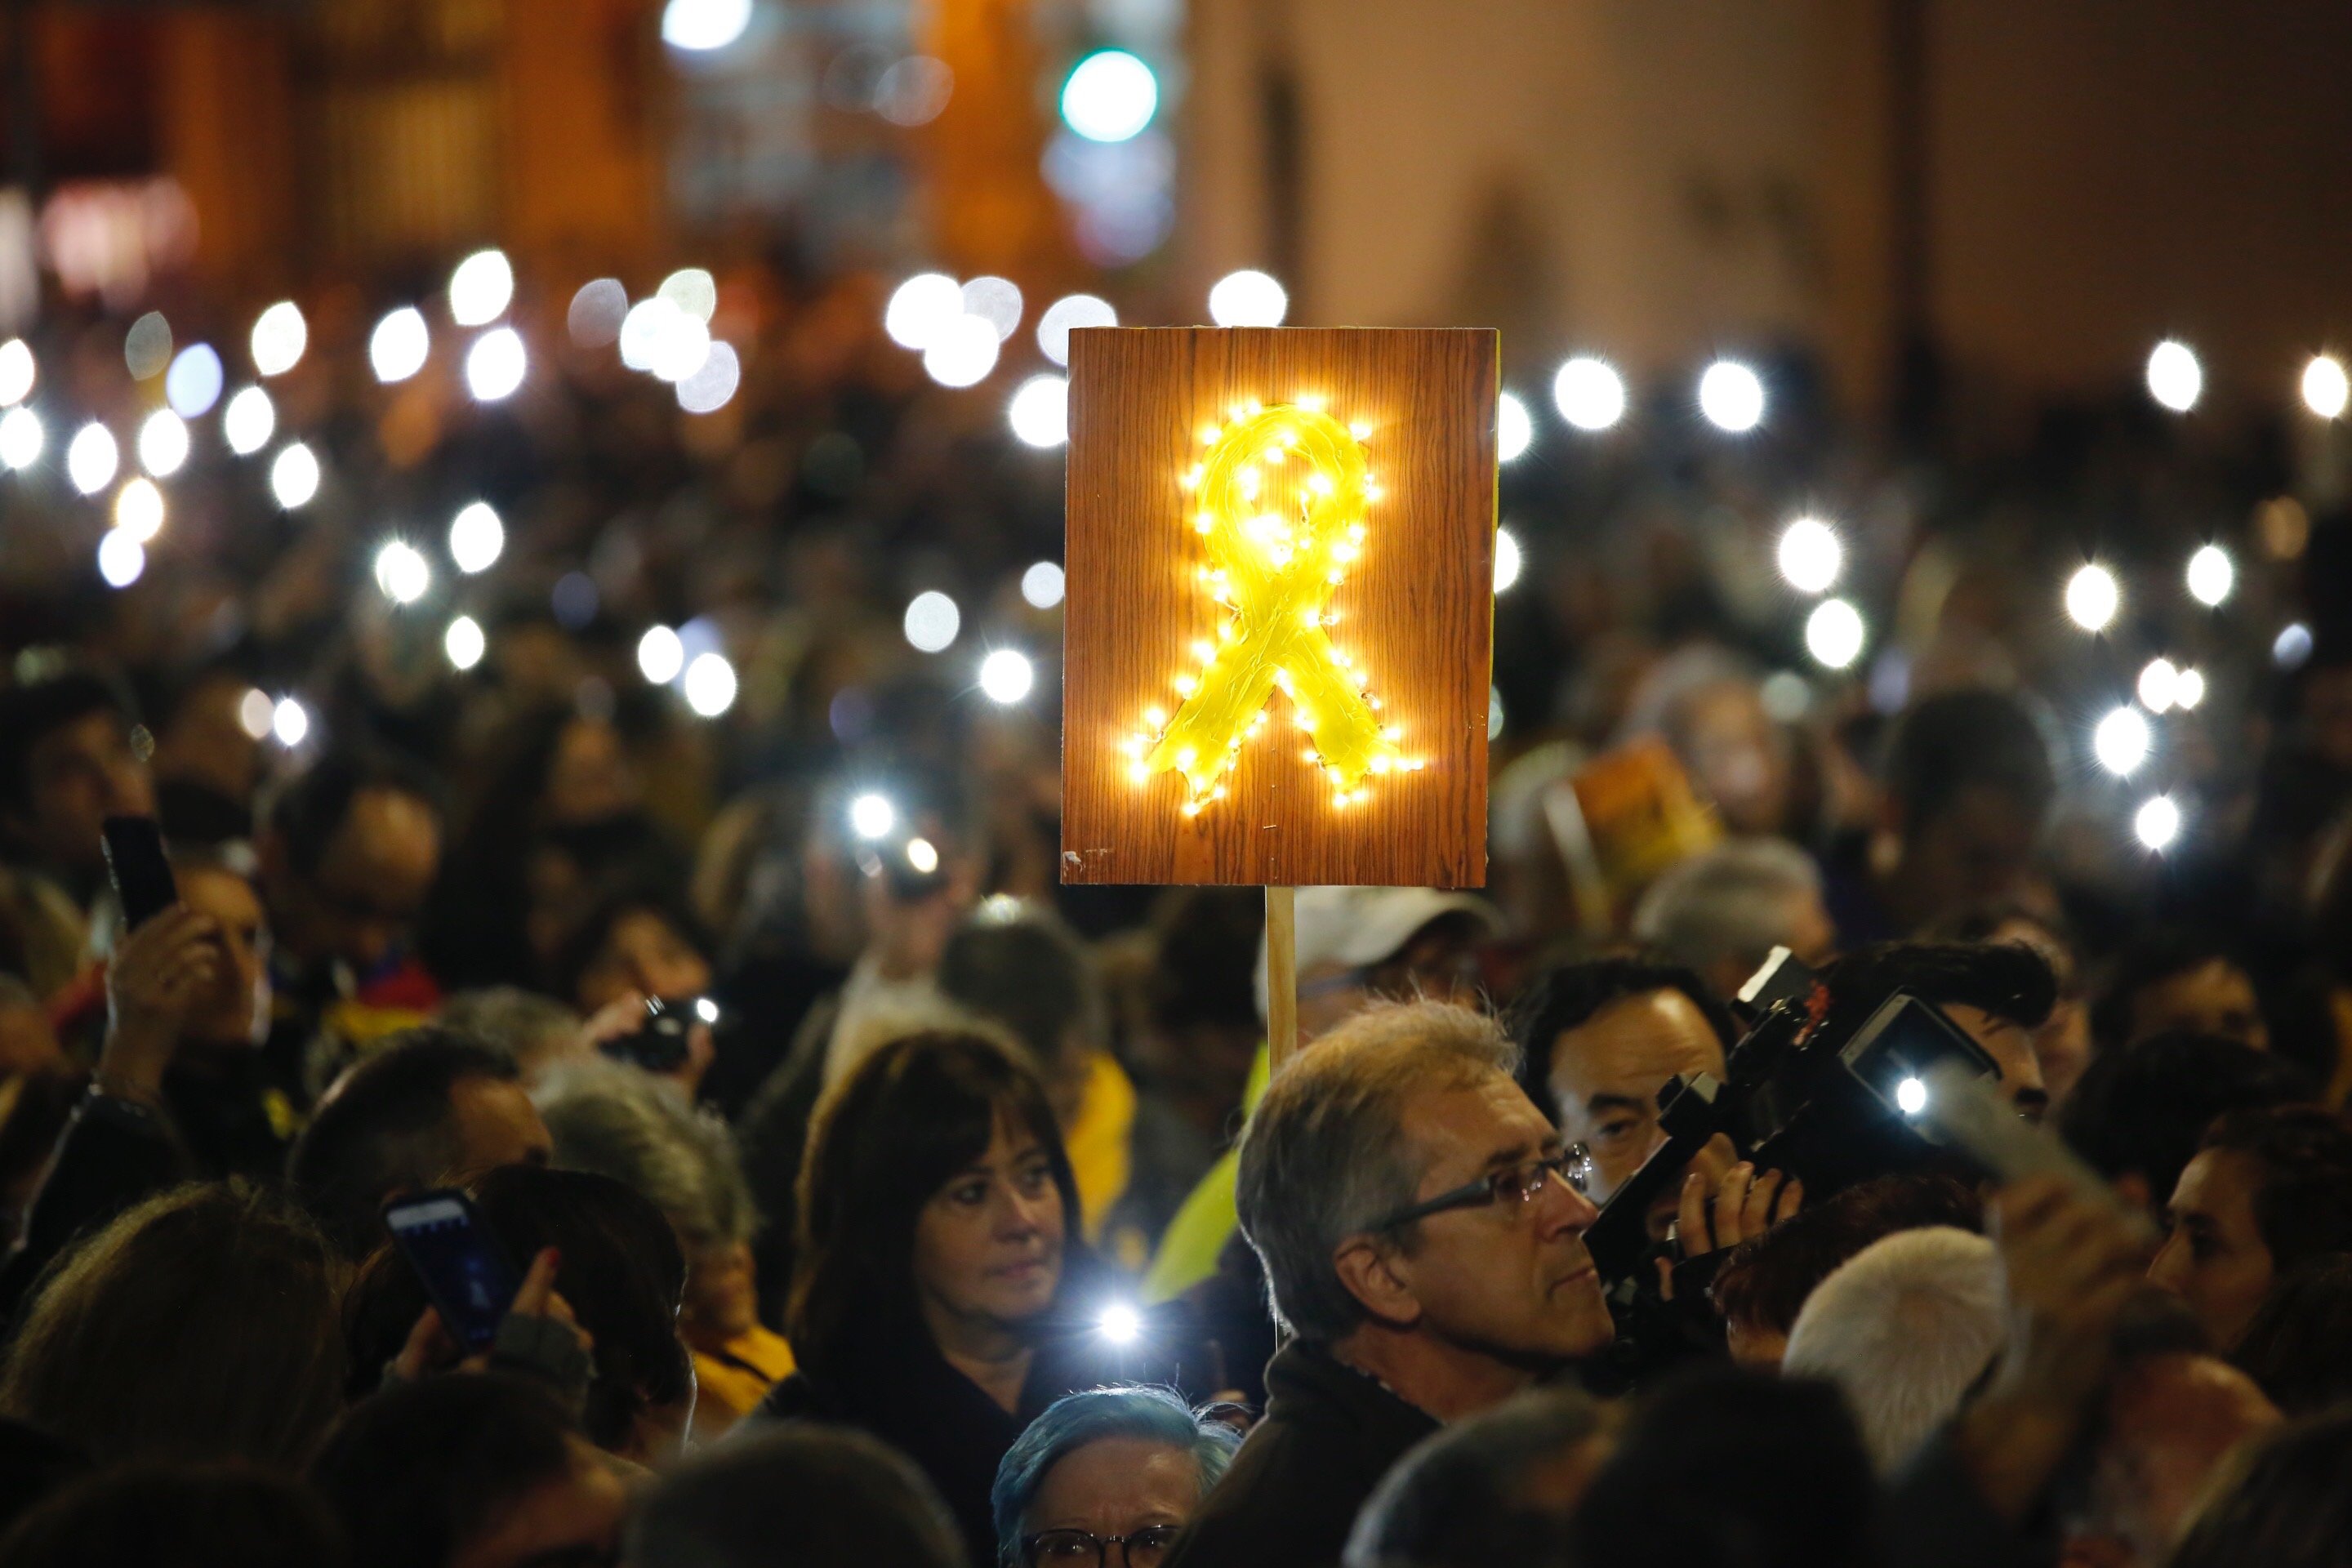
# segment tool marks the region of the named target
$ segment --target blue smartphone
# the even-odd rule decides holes
[[[520,1278],[486,1219],[464,1192],[446,1188],[396,1198],[386,1205],[383,1215],[393,1239],[424,1284],[427,1296],[467,1353],[488,1350],[520,1289]]]

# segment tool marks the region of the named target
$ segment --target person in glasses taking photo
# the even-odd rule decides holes
[[[1268,1409],[1167,1561],[1167,1568],[1337,1565],[1356,1512],[1386,1470],[1412,1444],[1450,1422],[1488,1408],[1611,1342],[1614,1329],[1583,1236],[1598,1214],[1580,1190],[1591,1168],[1581,1149],[1570,1149],[1513,1078],[1517,1052],[1492,1018],[1444,1003],[1380,1005],[1344,1023],[1276,1075],[1243,1140],[1237,1193],[1242,1228],[1265,1267],[1276,1314],[1292,1337],[1267,1368]]]

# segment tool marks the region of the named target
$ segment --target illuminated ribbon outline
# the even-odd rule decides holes
[[[1139,783],[1172,769],[1187,780],[1189,816],[1226,793],[1220,778],[1237,763],[1243,742],[1265,725],[1271,694],[1277,687],[1291,700],[1296,722],[1313,741],[1305,759],[1326,772],[1338,806],[1366,798],[1365,775],[1416,770],[1422,763],[1399,753],[1395,727],[1383,728],[1361,675],[1327,637],[1328,601],[1363,547],[1365,507],[1381,494],[1368,473],[1362,426],[1351,430],[1315,407],[1244,405],[1229,428],[1204,430],[1207,456],[1181,482],[1200,500],[1192,526],[1203,536],[1209,559],[1197,574],[1226,614],[1217,644],[1195,643],[1203,668],[1175,683],[1184,700],[1171,721],[1156,708],[1145,715],[1153,731],[1127,741],[1131,776]],[[1277,495],[1285,468],[1301,468],[1286,515]]]

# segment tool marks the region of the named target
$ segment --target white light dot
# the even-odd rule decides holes
[[[895,289],[886,308],[884,323],[886,333],[901,347],[919,352],[927,348],[965,314],[961,288],[953,278],[942,273],[931,272],[912,276]]]
[[[225,372],[218,353],[207,343],[195,343],[182,351],[172,362],[165,377],[165,399],[172,410],[184,419],[200,418],[217,403],[224,386]]]
[[[1495,592],[1499,595],[1513,586],[1520,577],[1523,564],[1520,548],[1514,535],[1506,528],[1497,528],[1495,548]]]
[[[2299,667],[2308,659],[2314,648],[2314,636],[2307,625],[2298,622],[2290,624],[2282,629],[2274,639],[2272,649],[2273,660],[2280,668],[2292,669]]]
[[[2204,374],[2195,353],[2179,341],[2168,339],[2153,348],[2146,364],[2146,382],[2151,395],[2164,407],[2183,414],[2195,406],[2201,394]]]
[[[923,353],[924,371],[941,385],[956,388],[970,386],[984,379],[994,367],[999,354],[999,340],[993,326],[982,318],[963,314],[940,331]]]
[[[734,396],[741,382],[741,362],[735,349],[727,342],[712,340],[700,367],[676,384],[676,397],[682,411],[693,415],[708,415],[724,406]]]
[[[496,511],[485,502],[476,501],[460,510],[451,522],[447,540],[450,557],[462,574],[472,574],[484,571],[496,563],[502,552],[505,538],[502,522]]]
[[[236,705],[236,726],[257,741],[268,734],[271,704],[268,693],[255,686],[247,688],[244,700]]]
[[[1866,638],[1866,626],[1857,608],[1843,598],[1832,598],[1818,605],[1807,619],[1804,636],[1808,650],[1816,660],[1829,669],[1843,669],[1852,666],[1862,653]]]
[[[179,416],[167,408],[154,411],[142,423],[136,441],[141,463],[150,475],[161,478],[174,474],[184,465],[190,451],[190,437],[186,424]]]
[[[709,270],[698,267],[677,269],[667,277],[656,290],[657,297],[667,300],[682,312],[707,325],[716,313],[718,299],[715,279]]]
[[[2152,713],[2162,714],[2176,705],[2179,698],[2181,673],[2170,660],[2158,657],[2145,666],[2137,681],[2137,691],[2140,703]]]
[[[1159,82],[1150,67],[1139,58],[1123,50],[1107,49],[1091,54],[1078,63],[1065,83],[1060,100],[1062,117],[1070,129],[1089,141],[1118,143],[1133,138],[1149,125],[1159,105]]]
[[[430,564],[421,552],[404,541],[394,538],[380,547],[374,559],[373,576],[383,593],[395,604],[405,605],[415,603],[429,590],[432,575]]]
[[[937,870],[939,863],[938,851],[929,839],[919,837],[908,839],[904,849],[904,855],[910,868],[919,874],[927,876]]]
[[[1076,294],[1055,300],[1040,317],[1034,336],[1045,357],[1056,365],[1067,365],[1070,331],[1075,329],[1116,326],[1118,319],[1116,310],[1107,301],[1092,295]]]
[[[510,327],[499,327],[481,335],[467,352],[465,371],[469,390],[478,401],[495,402],[509,396],[522,384],[528,367],[528,357],[521,337]]]
[[[410,378],[422,369],[429,354],[430,332],[423,314],[414,307],[403,307],[387,313],[373,329],[369,342],[369,359],[377,380],[383,384],[394,384]]]
[[[1523,454],[1532,443],[1534,433],[1532,419],[1524,402],[1512,393],[1504,390],[1498,396],[1496,421],[1496,454],[1499,461],[1511,461]]]
[[[2175,705],[2183,710],[2193,710],[2200,705],[2206,694],[2206,681],[2200,671],[2192,668],[2180,670],[2176,681],[2173,693]]]
[[[37,416],[28,407],[18,406],[0,416],[0,466],[12,470],[23,470],[38,459],[46,444],[46,430]]]
[[[896,812],[889,799],[878,794],[867,793],[857,796],[850,803],[849,815],[852,829],[859,837],[869,840],[879,839],[889,834],[896,823]]]
[[[1225,327],[1271,327],[1279,325],[1287,314],[1287,295],[1280,283],[1267,273],[1255,269],[1242,269],[1225,275],[1210,289],[1207,304],[1213,322]]]
[[[667,626],[658,624],[648,628],[640,637],[636,650],[637,665],[644,679],[654,685],[665,685],[677,679],[685,667],[686,656],[683,641],[676,631]]]
[[[1897,1084],[1895,1097],[1898,1109],[1906,1115],[1916,1115],[1925,1110],[1928,1100],[1927,1090],[1923,1081],[1916,1077],[1906,1077]]]
[[[2093,752],[2103,767],[2119,776],[2128,776],[2145,762],[2152,746],[2153,734],[2147,720],[2134,708],[2116,708],[2100,721],[2094,731]]]
[[[2178,838],[2182,823],[2181,811],[2168,796],[2159,795],[2144,802],[2135,816],[2134,831],[2140,843],[2152,851],[2161,852],[2171,846]]]
[[[624,365],[632,370],[650,372],[661,342],[679,312],[675,304],[657,296],[646,299],[629,308],[622,319],[617,334],[618,353]]]
[[[2317,417],[2331,420],[2342,416],[2352,400],[2352,383],[2342,362],[2331,355],[2320,354],[2308,361],[2301,378],[2300,392],[2306,408]],[[0,403],[7,400],[0,395]]]
[[[85,425],[70,441],[67,453],[67,470],[69,480],[80,493],[93,495],[111,481],[119,467],[120,456],[116,440],[104,426],[94,422]]]
[[[452,320],[461,327],[484,326],[500,317],[509,306],[514,293],[514,276],[509,258],[499,249],[486,249],[468,256],[453,270],[448,286],[448,300]]]
[[[920,652],[939,653],[953,644],[960,631],[961,613],[954,600],[942,592],[926,591],[919,595],[909,603],[904,616],[903,629],[908,642]]]
[[[1060,375],[1045,374],[1030,377],[1017,389],[1008,406],[1008,419],[1016,437],[1026,445],[1043,449],[1058,447],[1066,443],[1067,381]]]
[[[2113,621],[2120,605],[2120,590],[2115,575],[2105,567],[2095,563],[2080,567],[2069,579],[2064,591],[2064,604],[2067,615],[2082,629],[2095,633],[2104,629]]]
[[[482,627],[471,616],[461,615],[451,621],[446,630],[444,639],[445,652],[452,666],[459,671],[470,670],[480,662],[487,650],[487,638]]]
[[[320,480],[320,468],[316,457],[306,444],[298,441],[290,444],[281,451],[273,462],[270,472],[270,485],[275,498],[282,508],[290,510],[305,505],[317,494]]]
[[[1553,398],[1561,416],[1574,427],[1595,433],[1611,428],[1621,421],[1627,407],[1627,390],[1621,374],[1603,358],[1580,354],[1563,363],[1553,382]]]
[[[2193,553],[2187,566],[2186,580],[2190,595],[2207,606],[2217,606],[2228,598],[2234,585],[2234,565],[2229,554],[2218,545],[2207,544]]]
[[[37,377],[37,362],[30,346],[21,339],[12,339],[0,345],[0,406],[12,405],[24,400],[33,389]]]
[[[117,494],[113,513],[115,529],[142,545],[153,540],[162,531],[165,519],[165,502],[162,491],[151,479],[133,477]]]
[[[1117,1304],[1104,1309],[1098,1319],[1098,1329],[1107,1340],[1118,1344],[1131,1343],[1140,1336],[1142,1325],[1140,1315],[1134,1307],[1124,1304]]]
[[[97,563],[101,578],[112,588],[122,589],[136,582],[143,572],[146,562],[144,548],[138,539],[121,530],[110,530],[101,540],[97,551]]]
[[[982,662],[979,672],[979,684],[983,694],[995,703],[1008,705],[1019,702],[1029,694],[1034,685],[1034,672],[1032,661],[1021,652],[1011,649],[998,649],[988,654]]]
[[[1498,687],[1490,685],[1486,729],[1487,739],[1492,742],[1503,733],[1506,722],[1506,715],[1502,697]]]
[[[1836,532],[1828,523],[1816,518],[1805,517],[1793,521],[1781,533],[1777,549],[1777,564],[1785,580],[1801,592],[1811,594],[1822,593],[1835,583],[1843,568],[1843,549]]]
[[[720,1015],[719,1005],[709,995],[696,998],[694,1008],[697,1018],[705,1025],[717,1025]]]
[[[709,358],[713,344],[708,327],[698,319],[672,305],[665,319],[664,328],[653,346],[648,370],[658,379],[674,384],[684,381],[702,369]]]
[[[602,347],[615,342],[630,304],[625,287],[617,279],[600,278],[583,285],[575,293],[567,310],[567,330],[574,344],[585,348]]]
[[[1791,724],[1802,720],[1811,708],[1813,694],[1811,685],[1805,677],[1792,670],[1782,669],[1767,676],[1759,688],[1759,700],[1768,716],[1779,722]]]
[[[173,334],[167,319],[162,312],[150,310],[134,321],[125,335],[124,353],[126,367],[134,380],[143,381],[164,372],[173,353]]]
[[[300,359],[307,346],[307,323],[299,308],[289,300],[271,305],[257,317],[250,337],[250,353],[257,370],[265,377],[278,375],[292,368]]]
[[[664,41],[671,47],[687,52],[705,52],[723,48],[738,40],[748,28],[752,14],[752,0],[668,0],[662,16],[661,31]]]
[[[1064,569],[1054,562],[1038,562],[1024,570],[1020,582],[1020,590],[1025,601],[1036,609],[1049,609],[1061,603],[1066,588]]]
[[[686,668],[681,687],[688,705],[700,718],[716,718],[725,713],[734,703],[738,684],[735,669],[722,654],[709,651],[696,657]]]
[[[280,700],[273,709],[271,730],[281,746],[289,749],[299,746],[310,732],[310,721],[307,710],[298,700],[289,696]]]
[[[256,385],[240,390],[230,399],[223,416],[223,434],[231,450],[238,456],[249,456],[267,444],[275,430],[275,408],[267,392]]]
[[[1726,359],[1713,362],[1702,374],[1698,387],[1698,399],[1702,414],[1709,422],[1727,433],[1740,434],[1751,431],[1761,422],[1766,407],[1766,391],[1756,371],[1740,362]]]
[[[962,312],[987,320],[996,331],[1000,342],[1009,340],[1019,325],[1024,305],[1020,289],[1009,279],[993,276],[982,276],[962,285],[960,293]]]

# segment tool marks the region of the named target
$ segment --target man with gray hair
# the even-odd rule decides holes
[[[1768,837],[1733,838],[1673,866],[1652,885],[1636,906],[1631,931],[1635,939],[1698,973],[1722,1000],[1731,998],[1777,946],[1785,946],[1808,965],[1821,964],[1835,949],[1835,931],[1824,904],[1820,869],[1804,851],[1785,840]]]
[[[1445,1003],[1378,1005],[1340,1025],[1276,1075],[1241,1143],[1237,1195],[1242,1228],[1265,1266],[1276,1314],[1293,1337],[1266,1368],[1267,1413],[1189,1530],[1167,1568],[1306,1568],[1339,1563],[1356,1512],[1396,1458],[1443,1424],[1496,1406],[1550,1372],[1607,1345],[1614,1331],[1583,1237],[1598,1213],[1579,1191],[1585,1168],[1514,1080],[1515,1051],[1493,1019]]]

